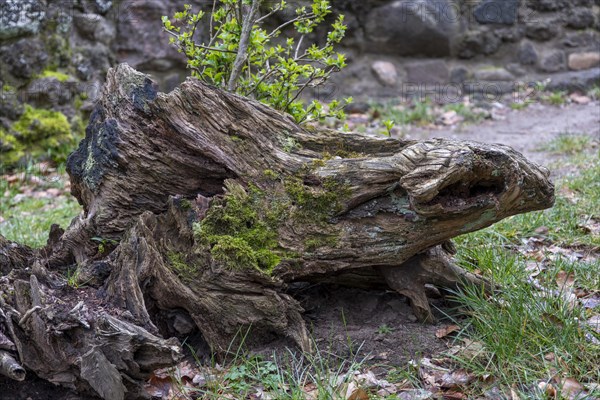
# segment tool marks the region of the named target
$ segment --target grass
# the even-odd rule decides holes
[[[462,336],[483,343],[484,351],[473,357],[456,357],[457,364],[478,375],[495,377],[495,383],[505,387],[516,386],[526,398],[545,398],[536,392],[537,383],[570,378],[582,383],[600,383],[600,346],[589,339],[591,335],[600,338],[585,322],[591,315],[575,298],[571,289],[557,284],[557,277],[573,274],[574,285],[580,292],[589,293],[600,290],[600,258],[573,260],[550,251],[546,246],[530,253],[517,251],[523,240],[538,235],[535,230],[544,226],[544,239],[567,249],[571,246],[591,250],[600,248],[600,236],[581,229],[582,225],[594,218],[600,220],[600,154],[583,156],[580,176],[560,181],[556,206],[549,210],[512,217],[484,230],[458,238],[459,250],[457,258],[461,266],[480,272],[503,289],[491,295],[478,287],[468,286],[454,296],[460,310],[468,315],[465,321],[457,321],[463,325]],[[600,393],[590,393],[592,399]]]
[[[319,400],[346,400],[346,389],[353,376],[353,372],[361,370],[364,360],[358,359],[354,356],[349,359],[342,359],[332,354],[322,350],[313,342],[314,354],[300,354],[291,350],[279,355],[274,353],[268,360],[265,356],[251,354],[243,351],[245,335],[241,344],[224,367],[210,369],[207,374],[213,377],[201,388],[195,389],[190,398],[204,399],[209,400],[255,398],[258,390],[268,393],[268,398],[283,400],[304,400],[308,398]],[[186,391],[185,387],[180,383],[180,389],[182,393]],[[201,363],[197,362],[198,366],[202,368]],[[216,374],[217,369],[222,372]]]
[[[419,100],[414,100],[406,105],[401,105],[393,103],[381,104],[373,104],[372,107],[374,113],[379,114],[382,120],[389,120],[399,125],[407,125],[412,124],[421,126],[435,123],[435,116],[432,110],[432,101],[426,97],[423,101]]]
[[[542,95],[542,100],[550,105],[559,106],[566,104],[567,100],[567,92],[565,91],[554,91],[556,92],[551,92],[543,96]]]
[[[18,181],[10,183],[4,176],[0,183],[0,214],[4,220],[0,224],[0,234],[11,240],[34,247],[41,247],[45,245],[47,240],[51,224],[58,224],[64,228],[69,225],[70,221],[80,212],[80,206],[73,197],[63,195],[34,198],[33,193],[42,194],[49,189],[56,189],[63,190],[66,182],[66,177],[64,173],[64,168],[59,168],[59,174],[49,176],[36,171],[32,165],[15,173],[20,175]],[[35,183],[35,192],[27,192],[28,189],[33,189],[32,179]]]
[[[589,135],[579,133],[565,132],[560,134],[553,140],[540,149],[557,154],[563,154],[574,155],[582,152],[586,150],[590,147],[592,141]]]
[[[590,234],[586,226],[595,221],[600,221],[600,151],[594,154],[570,159],[579,170],[579,175],[560,181],[557,186],[557,193],[555,205],[552,209],[513,216],[501,221],[486,230],[474,234],[477,235],[493,235],[487,238],[491,240],[499,234],[514,242],[537,235],[536,229],[543,227],[547,228],[548,232],[544,234],[545,238],[559,245],[566,246],[577,246],[600,247],[600,237],[596,234]]]

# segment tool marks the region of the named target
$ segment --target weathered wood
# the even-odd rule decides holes
[[[299,127],[288,117],[261,104],[216,89],[191,78],[169,94],[158,93],[148,77],[123,64],[109,72],[105,89],[92,115],[84,139],[68,161],[72,192],[84,209],[64,232],[54,228],[47,247],[38,251],[0,239],[0,352],[49,381],[94,393],[106,399],[132,397],[152,370],[176,362],[181,350],[176,339],[199,333],[216,354],[223,354],[241,328],[252,326],[252,340],[264,341],[274,336],[287,336],[308,352],[310,344],[300,305],[285,289],[292,282],[334,282],[350,285],[391,288],[408,297],[419,320],[433,320],[425,293],[424,284],[452,287],[467,281],[484,286],[488,283],[454,265],[448,240],[458,235],[480,229],[510,215],[552,206],[554,191],[546,170],[525,160],[523,156],[506,146],[438,139],[422,142],[404,141]],[[77,266],[78,288],[66,286],[65,271]]]

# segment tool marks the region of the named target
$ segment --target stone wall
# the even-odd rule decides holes
[[[428,0],[358,1],[336,1],[336,6],[348,16],[349,29],[348,52],[351,60],[350,66],[336,79],[343,92],[359,96],[392,96],[431,93],[446,93],[449,99],[457,94],[504,93],[513,91],[519,83],[549,80],[548,88],[574,90],[600,82],[600,1],[588,0]]]
[[[449,99],[472,93],[496,93],[513,91],[517,83],[550,80],[549,88],[572,90],[600,82],[600,0],[333,0],[335,10],[345,14],[349,28],[344,50],[349,58],[349,66],[337,76],[330,86],[315,95],[325,97],[350,94],[356,97],[389,97],[442,93]],[[107,69],[118,62],[126,62],[138,69],[151,74],[160,82],[162,91],[172,89],[186,75],[184,59],[169,43],[160,23],[161,15],[171,15],[187,2],[196,7],[212,5],[210,0],[123,0],[4,0],[0,5],[0,161],[16,149],[26,153],[29,139],[25,132],[15,132],[14,125],[23,126],[24,114],[30,119],[37,110],[50,109],[68,118],[75,136],[80,136]],[[306,0],[290,0],[292,8]]]

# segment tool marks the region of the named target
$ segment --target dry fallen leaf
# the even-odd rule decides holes
[[[448,325],[443,327],[436,330],[435,336],[440,339],[445,337],[451,333],[458,331],[461,328],[457,325]]]
[[[556,398],[557,394],[556,390],[552,384],[547,382],[539,382],[538,384],[538,388],[543,392],[544,392],[546,396],[553,399]]]
[[[575,92],[568,96],[574,103],[584,105],[590,103],[591,99],[590,97],[581,94],[576,92]]]
[[[579,398],[584,399],[578,396],[583,395],[585,389],[576,379],[572,378],[565,378],[561,383],[561,393],[562,397],[570,400],[579,399]]]
[[[345,398],[348,400],[369,400],[369,396],[367,392],[363,389],[361,388],[355,388],[350,395]]]
[[[570,272],[568,273],[564,271],[561,271],[557,273],[555,280],[555,281],[558,286],[561,290],[570,289],[574,288],[575,282],[575,276],[574,272]]]

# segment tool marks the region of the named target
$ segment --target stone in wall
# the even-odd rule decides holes
[[[532,65],[536,65],[538,61],[538,55],[537,51],[535,47],[531,42],[527,41],[523,41],[519,46],[517,54],[517,58],[520,64],[528,66]]]
[[[600,49],[600,33],[597,31],[587,30],[585,31],[569,32],[562,38],[561,43],[564,47],[569,48],[590,47],[594,47]]]
[[[374,62],[371,66],[373,72],[380,83],[386,86],[393,86],[397,84],[398,78],[398,74],[396,68],[393,63],[387,61],[383,61],[379,60]]]
[[[561,50],[554,49],[545,52],[540,58],[539,65],[539,70],[543,72],[553,73],[566,70],[567,59],[566,58],[565,52]]]
[[[592,68],[600,66],[600,52],[583,52],[581,53],[574,53],[569,55],[568,65],[571,70],[583,70]]]
[[[402,56],[414,55],[435,56],[450,56],[453,39],[460,26],[459,19],[451,2],[444,0],[397,0],[371,10],[366,19],[365,28],[365,51]]]
[[[500,24],[511,25],[515,24],[517,17],[519,4],[519,0],[484,0],[477,5],[473,12],[473,14],[477,22],[484,24]]]
[[[412,83],[441,84],[447,83],[449,80],[449,70],[445,61],[441,60],[426,60],[422,61],[409,62],[404,65],[407,75],[407,82]]]
[[[487,30],[482,30],[480,31],[469,31],[464,34],[458,45],[458,49],[457,54],[459,58],[468,59],[473,58],[479,55],[490,55],[497,52],[501,45],[501,40],[497,37],[493,31]]]
[[[533,9],[539,11],[555,11],[563,9],[568,6],[570,0],[526,0],[527,5]]]
[[[44,43],[39,39],[34,37],[32,38],[23,38],[0,46],[0,72],[0,79],[4,82],[10,82],[9,75],[14,79],[19,80],[26,80],[30,79],[36,74],[41,73],[49,58]]]
[[[475,80],[490,81],[510,81],[514,80],[514,76],[510,72],[503,68],[499,67],[489,66],[480,68],[475,71],[473,76]]]
[[[0,18],[0,40],[4,40],[27,35],[32,35],[38,33],[41,24],[45,17],[45,4],[36,0],[4,0],[1,5]]]
[[[595,22],[595,18],[593,10],[589,7],[579,7],[571,10],[568,15],[567,20],[567,26],[574,29],[584,29],[593,26]]]
[[[550,19],[544,19],[540,17],[538,18],[534,18],[526,23],[525,34],[528,38],[538,41],[547,41],[554,38],[559,34],[560,30],[560,22],[554,18]]]
[[[150,73],[159,72],[157,73],[173,72],[174,70],[185,71],[185,57],[173,46],[168,43],[170,37],[162,28],[161,17],[165,15],[171,17],[175,12],[182,11],[184,2],[192,5],[192,10],[198,11],[202,5],[206,6],[207,2],[201,0],[181,1],[148,0],[126,3],[119,6],[119,16],[117,20],[117,29],[119,40],[115,40],[112,48],[120,62],[126,62],[135,68],[143,72]]]

